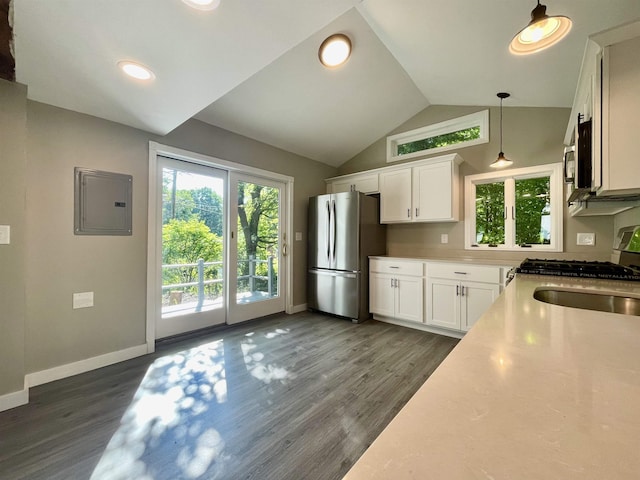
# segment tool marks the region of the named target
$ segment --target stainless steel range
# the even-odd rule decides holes
[[[516,273],[590,278],[613,280],[640,281],[640,272],[628,267],[610,262],[559,260],[529,259],[525,259],[516,269]]]
[[[592,261],[562,260],[534,259],[526,259],[515,269],[515,273],[575,277],[601,279],[609,280],[640,281],[640,226],[630,226],[619,230],[612,256],[614,262]]]

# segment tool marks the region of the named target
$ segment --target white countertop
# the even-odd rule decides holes
[[[369,256],[370,259],[392,260],[409,261],[415,261],[431,263],[453,263],[466,264],[489,265],[507,267],[517,267],[523,260],[505,260],[480,258],[462,257],[440,257],[436,258],[432,257],[416,257],[414,256],[410,257],[388,256]]]
[[[586,280],[519,274],[380,435],[344,478],[348,480],[466,479],[519,480],[536,479],[599,479],[640,479],[640,317],[555,306],[533,299],[534,288],[542,286],[626,292],[640,298],[640,282]]]

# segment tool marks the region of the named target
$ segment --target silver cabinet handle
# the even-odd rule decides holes
[[[394,280],[392,277],[390,280],[391,288],[395,287],[394,286]]]
[[[456,294],[458,297],[459,293],[459,285],[456,285]]]
[[[419,215],[419,209],[417,208],[415,209],[416,213],[416,217],[420,216]]]
[[[466,272],[454,271],[455,275],[456,274],[466,275],[468,273]]]
[[[464,291],[465,287],[463,286],[461,286],[461,296],[464,296],[465,295]]]
[[[397,266],[389,266],[389,268],[394,269],[398,269],[401,267]]]
[[[397,279],[395,279],[395,287],[398,288],[399,286],[399,280]]]
[[[410,218],[411,214],[410,209],[407,209],[407,217]]]

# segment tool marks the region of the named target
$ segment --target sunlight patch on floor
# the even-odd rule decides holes
[[[166,460],[178,466],[182,473],[180,478],[197,479],[215,462],[225,462],[224,453],[225,442],[218,431],[212,428],[203,429],[198,417],[207,411],[213,403],[223,404],[227,399],[227,388],[225,376],[224,346],[223,339],[182,352],[158,358],[149,368],[122,419],[119,428],[112,437],[91,478],[95,480],[101,479],[118,480],[130,479],[143,480],[152,480],[158,466],[145,464],[145,457],[153,450],[165,450],[167,445],[173,447],[167,450]]]
[[[278,381],[283,384],[295,378],[295,375],[285,368],[272,363],[266,363],[264,354],[257,350],[258,346],[253,338],[253,332],[245,334],[246,339],[241,344],[242,351],[247,371],[255,378],[267,384],[273,381]],[[291,333],[289,329],[284,329],[278,328],[273,331],[265,334],[263,338],[270,339]]]

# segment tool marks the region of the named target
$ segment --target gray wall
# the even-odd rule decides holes
[[[3,309],[0,342],[0,395],[23,389],[24,374],[40,371],[145,343],[148,167],[148,141],[153,141],[294,177],[294,231],[303,232],[303,241],[293,243],[293,303],[306,303],[306,210],[308,197],[325,191],[324,178],[335,175],[336,169],[194,120],[189,121],[164,137],[86,115],[27,100],[25,87],[3,81],[0,90],[2,109],[0,180],[0,224],[12,224],[12,246],[0,247],[3,274],[0,281]],[[133,200],[133,235],[129,237],[73,236],[73,168],[79,166],[130,174],[134,177]],[[95,307],[72,310],[72,292],[95,291]]]
[[[506,156],[514,161],[514,168],[559,162],[562,158],[564,135],[571,110],[560,108],[541,108],[505,107],[503,113],[503,146]],[[464,250],[464,221],[453,223],[388,225],[388,251],[389,255],[432,257],[479,257],[509,260],[520,260],[528,254],[517,252],[480,252]],[[494,107],[443,106],[435,105],[427,108],[393,131],[389,135],[406,131],[490,108],[490,142],[457,150],[465,161],[460,167],[460,177],[490,171],[489,164],[495,160],[500,149],[499,108]],[[547,258],[565,258],[609,260],[613,241],[613,217],[569,217],[565,209],[564,230],[564,254],[543,254]],[[386,135],[341,166],[338,174],[343,174],[387,166],[386,159]],[[596,232],[596,247],[589,247],[576,245],[577,232]],[[440,244],[441,233],[449,234],[449,244]]]
[[[25,277],[26,235],[25,231],[26,153],[26,87],[0,79],[0,225],[11,225],[11,245],[0,245],[0,396],[23,390],[25,369]]]

